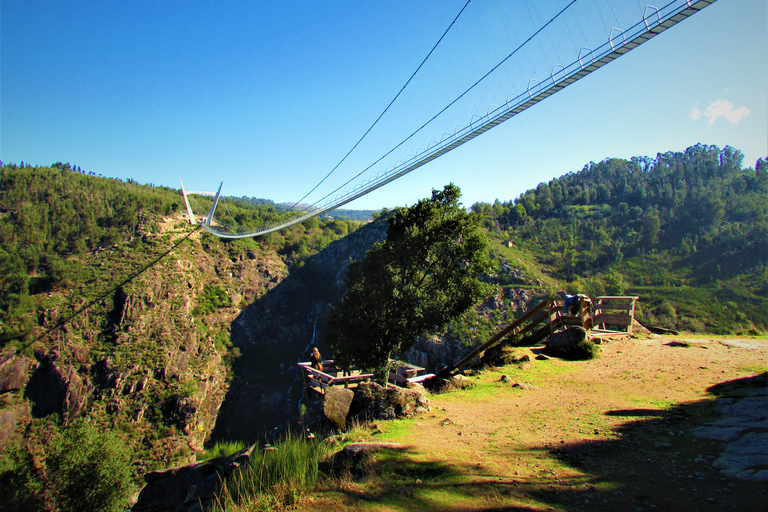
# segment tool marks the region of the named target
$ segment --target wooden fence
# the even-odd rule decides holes
[[[301,368],[305,387],[308,396],[313,392],[320,394],[325,394],[326,389],[333,386],[341,386],[347,388],[354,388],[363,382],[371,382],[375,375],[371,373],[364,373],[358,370],[354,370],[350,372],[345,372],[336,367],[334,360],[326,360],[322,362],[323,371],[312,367],[310,362],[301,362],[297,364]],[[390,371],[388,384],[405,386],[409,383],[420,382],[433,376],[433,374],[425,374],[425,369],[417,366],[398,362]]]
[[[532,345],[541,341],[553,333],[571,326],[580,326],[590,332],[590,336],[603,338],[631,333],[633,329],[635,307],[638,296],[597,296],[594,303],[589,297],[579,296],[575,313],[564,310],[564,301],[550,298],[545,299],[514,322],[500,331],[488,341],[475,349],[455,364],[444,369],[438,373],[438,377],[445,377],[483,356],[484,352],[510,336],[521,336],[521,344]],[[361,382],[369,382],[374,378],[373,374],[354,371],[347,374],[336,368],[333,360],[323,361],[323,372],[311,367],[309,362],[299,363],[304,377],[304,383],[308,394],[312,391],[323,394],[328,387],[333,386],[355,387]],[[424,374],[425,369],[414,365],[400,364],[391,370],[389,376],[389,384],[406,385],[410,382],[420,382],[435,376]],[[607,330],[609,326],[626,327],[626,331]]]

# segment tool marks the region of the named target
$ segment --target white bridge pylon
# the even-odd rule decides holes
[[[217,206],[223,184],[223,181],[221,182],[217,193],[197,191],[186,191],[182,181],[180,178],[181,190],[185,204],[189,221],[191,225],[196,225],[197,221],[188,199],[188,194],[193,194],[215,196],[212,206],[207,217],[203,217],[201,224],[203,227],[210,226]]]
[[[403,159],[398,159],[390,155],[399,145],[391,150],[357,175],[356,179],[379,164],[386,165],[385,157],[397,162],[374,175],[363,176],[356,184],[349,181],[303,210],[295,217],[248,232],[230,231],[222,225],[212,226],[211,223],[221,189],[221,185],[206,220],[200,224],[208,232],[222,238],[243,238],[260,236],[283,229],[329,212],[361,197],[434,160],[515,116],[623,55],[715,2],[717,0],[668,0],[662,7],[647,6],[641,19],[635,19],[632,26],[625,30],[612,28],[600,45],[593,49],[583,47],[571,57],[574,61],[564,66],[553,62],[551,75],[543,80],[532,78],[528,83],[527,89],[520,93],[510,93],[505,103],[500,106],[492,105],[487,111],[473,116],[470,123],[445,136],[438,142],[430,142],[425,149],[419,150]],[[182,190],[190,220],[194,224],[194,218],[187,197],[182,184]],[[574,4],[575,0],[561,12]],[[489,76],[496,68],[485,75]]]

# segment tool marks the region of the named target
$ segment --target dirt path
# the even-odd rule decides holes
[[[539,360],[535,350],[521,349],[531,355],[531,362],[489,371],[472,378],[478,384],[472,389],[432,397],[433,410],[410,421],[381,423],[379,440],[401,442],[405,449],[388,459],[399,461],[389,467],[387,456],[379,456],[381,477],[339,489],[330,488],[306,502],[304,509],[437,510],[609,510],[631,506],[631,510],[724,510],[736,507],[740,510],[765,510],[767,481],[747,482],[723,475],[716,464],[726,446],[726,441],[692,436],[691,431],[720,419],[714,393],[741,395],[740,380],[768,370],[768,339],[680,338],[658,337],[611,342],[603,345],[599,359],[583,362],[569,362],[556,359]],[[753,427],[750,432],[765,436],[768,429]],[[499,381],[505,374],[508,382]]]

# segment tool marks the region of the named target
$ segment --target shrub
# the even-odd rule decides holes
[[[47,457],[46,467],[56,504],[62,510],[114,511],[124,509],[133,487],[131,480],[130,455],[125,444],[110,432],[100,432],[92,425],[81,419],[74,422],[53,444],[51,454]]]
[[[101,433],[92,425],[81,419],[74,422],[60,433],[54,429],[50,446],[43,451],[40,445],[30,447],[19,444],[7,446],[0,460],[0,488],[7,490],[0,503],[0,510],[7,511],[46,510],[71,511],[107,511],[124,510],[133,489],[129,453],[125,445],[110,432]]]

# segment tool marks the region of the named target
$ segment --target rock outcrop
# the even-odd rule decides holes
[[[350,409],[349,418],[364,422],[374,420],[387,420],[399,418],[409,418],[420,412],[431,411],[431,406],[426,391],[421,385],[415,385],[411,388],[389,387],[384,387],[376,383],[362,383],[356,389]]]
[[[209,510],[213,505],[216,494],[220,491],[222,483],[231,473],[248,462],[254,447],[252,446],[222,460],[200,462],[164,470],[147,473],[144,477],[146,484],[139,495],[137,502],[132,508],[132,512],[198,512]]]

